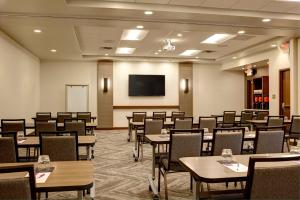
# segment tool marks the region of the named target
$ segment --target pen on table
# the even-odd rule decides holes
[[[237,163],[237,172],[239,169],[239,163]]]
[[[45,173],[41,174],[38,178],[42,178],[45,174],[43,174]]]

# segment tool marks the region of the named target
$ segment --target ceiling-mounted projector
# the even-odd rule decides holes
[[[165,41],[164,39],[164,44],[162,48],[164,51],[174,51],[175,49],[175,45],[173,45],[170,39],[166,39]]]

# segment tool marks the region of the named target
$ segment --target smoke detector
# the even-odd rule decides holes
[[[164,39],[164,44],[162,48],[164,51],[174,51],[175,50],[175,46],[170,39],[166,39],[165,41]]]

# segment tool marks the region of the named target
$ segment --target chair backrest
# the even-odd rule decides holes
[[[253,118],[253,112],[249,112],[243,111],[241,113],[240,123],[241,125],[244,124],[251,124],[247,121],[249,120],[252,120]]]
[[[85,120],[72,120],[66,119],[64,125],[65,131],[76,131],[78,135],[86,135],[86,124]]]
[[[263,120],[267,117],[269,116],[269,112],[267,111],[259,111],[258,113],[257,111],[256,119],[259,120]]]
[[[133,113],[132,117],[133,115],[132,121],[135,122],[143,122],[145,120],[147,113],[145,112],[133,112]]]
[[[51,120],[51,112],[37,112],[36,115],[36,120],[41,121],[46,121]]]
[[[2,119],[1,122],[1,130],[4,132],[11,132],[9,131],[16,132],[23,131],[24,133],[25,134],[26,134],[25,121],[25,119]]]
[[[199,117],[199,128],[202,129],[207,128],[209,133],[212,133],[213,132],[213,128],[214,130],[217,126],[217,118],[215,117]]]
[[[184,129],[180,130],[172,129],[171,128],[170,133],[169,158],[168,167],[169,169],[172,163],[178,163],[179,159],[180,158],[184,157],[188,157],[201,156],[202,145],[203,143],[203,138],[204,130],[202,129]]]
[[[85,120],[86,123],[91,123],[91,112],[77,112],[77,119],[80,120]]]
[[[40,137],[39,135],[40,143],[40,154],[43,155],[49,155],[51,161],[72,161],[77,160],[79,159],[78,150],[78,137],[77,132],[63,131],[58,131],[54,132],[40,132]]]
[[[15,174],[6,178],[1,178],[0,181],[0,199],[17,199],[36,200],[36,188],[35,183],[34,166],[32,165],[22,165],[18,166],[10,166],[0,167],[0,174]],[[19,172],[24,172],[29,174],[29,176],[25,178],[24,173],[19,174],[21,173]]]
[[[223,149],[231,149],[233,154],[234,155],[238,155],[242,153],[243,143],[244,138],[245,130],[244,128],[215,128],[213,132],[212,151],[212,155],[217,156],[221,155]]]
[[[153,119],[163,119],[163,121],[166,121],[166,112],[153,112],[153,117],[152,115]]]
[[[180,118],[185,116],[185,112],[181,111],[173,111],[171,114],[171,121],[175,121],[176,118]]]
[[[42,121],[35,120],[35,135],[38,136],[40,132],[52,132],[57,130],[57,125],[56,120],[46,121],[42,120]]]
[[[161,119],[145,119],[144,124],[144,133],[145,135],[154,134],[160,134],[163,127],[163,120]]]
[[[72,113],[70,112],[57,112],[57,123],[64,123],[64,120],[67,119],[72,119]]]
[[[283,126],[284,124],[284,116],[268,116],[267,122],[267,126]]]
[[[292,117],[290,130],[290,134],[300,134],[300,115],[293,115]]]
[[[18,162],[18,157],[17,138],[17,133],[15,132],[0,132],[1,137],[0,138],[0,163],[11,163]]]
[[[223,124],[228,124],[233,125],[235,122],[236,111],[224,111],[223,116]]]
[[[260,127],[256,129],[256,135],[254,143],[254,153],[260,154],[265,153],[282,153],[283,151],[284,142],[285,130],[285,126],[274,126],[272,127]]]
[[[192,129],[193,127],[193,117],[181,117],[179,118],[175,118],[174,124],[174,128],[177,129]]]
[[[300,199],[300,192],[299,188],[300,184],[300,165],[299,163],[300,159],[300,155],[287,155],[283,156],[254,157],[250,157],[249,161],[247,178],[245,195],[245,199]]]

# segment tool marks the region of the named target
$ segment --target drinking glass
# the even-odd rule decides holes
[[[24,131],[19,131],[18,130],[17,135],[18,140],[20,140],[24,139],[25,136]]]
[[[41,171],[46,172],[50,170],[50,160],[49,155],[39,155],[38,160],[38,170]]]
[[[230,149],[223,149],[222,152],[223,161],[229,163],[232,161],[232,150]]]

